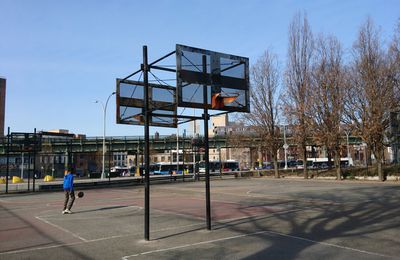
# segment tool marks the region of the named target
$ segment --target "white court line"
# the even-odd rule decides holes
[[[68,230],[63,228],[62,227],[52,223],[40,217],[36,216],[35,218],[44,222],[47,224],[48,224],[69,234],[70,234],[76,238],[77,238],[85,242],[89,241],[88,240]]]
[[[91,212],[94,211],[98,210],[99,207],[86,207],[90,209],[81,209],[84,208],[80,206],[81,210],[82,211],[74,211],[74,215]],[[38,216],[36,217],[45,218],[54,217],[58,217],[61,215],[59,214],[50,214],[48,215],[44,215]],[[92,218],[99,219],[108,218],[106,217],[88,217],[76,218],[75,216],[74,220],[89,219],[94,219]],[[124,206],[123,205],[124,209],[132,208],[136,208],[139,212],[139,210],[143,210],[143,207],[137,206],[131,205],[133,206]],[[122,205],[116,205],[117,207]],[[110,211],[112,209],[111,207]],[[52,209],[51,211],[53,211]]]
[[[47,246],[43,247],[39,247],[27,249],[16,250],[12,251],[2,252],[1,251],[0,256],[3,255],[15,254],[29,252],[37,251],[47,249],[49,249],[61,247],[67,247],[75,245],[77,245],[85,243],[86,242],[73,242],[75,243],[71,243],[59,245]]]
[[[150,232],[154,233],[157,232],[161,232],[171,230],[182,228],[190,227],[195,226],[201,226],[205,224],[203,223],[197,223],[195,224],[191,224],[183,226],[181,226],[178,228],[172,227],[160,229],[152,231]],[[126,237],[129,236],[136,235],[139,233],[134,233],[136,234],[123,235],[107,237],[94,239],[93,239],[88,242],[93,242],[105,240],[116,238]],[[142,234],[141,232],[140,234]]]
[[[154,250],[126,256],[124,256],[120,259],[126,260],[132,257],[141,256],[155,253],[168,251],[183,248],[196,246],[204,244],[208,244],[217,242],[230,240],[240,238],[257,235],[262,234],[272,234],[291,238],[305,241],[317,244],[339,248],[353,251],[370,255],[378,256],[383,257],[391,258],[394,256],[390,256],[363,250],[347,247],[324,242],[321,242],[309,239],[296,236],[289,235],[277,232],[271,231],[260,231],[252,233],[234,236],[217,239],[188,244],[167,248]]]
[[[0,252],[0,256],[3,255],[13,254],[20,253],[37,251],[62,247],[67,247],[75,245],[79,245],[87,243],[96,242],[111,239],[120,238],[139,235],[138,234],[140,233],[133,233],[131,234],[121,235],[99,238],[77,242],[70,243],[57,245],[40,247],[10,251],[6,252]],[[204,225],[204,223],[198,223],[194,224],[190,224],[185,226],[181,226],[177,228],[176,227],[172,227],[155,230],[152,230],[152,233],[159,232],[189,227],[193,226],[197,226]],[[41,219],[39,220],[41,220],[47,223],[48,222]],[[70,234],[71,232],[66,231]],[[52,225],[51,223],[48,224]],[[64,231],[66,230],[61,229]]]

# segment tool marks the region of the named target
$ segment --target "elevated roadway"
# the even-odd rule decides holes
[[[35,146],[24,145],[20,143],[10,143],[10,153],[29,152],[33,152],[34,148],[37,152],[48,153],[64,153],[68,152],[77,153],[95,152],[102,150],[103,137],[75,138],[42,138],[38,135],[39,143]],[[240,139],[232,137],[217,136],[209,138],[209,149],[226,148],[256,148],[260,147],[261,142],[260,138],[252,137],[240,137]],[[107,137],[106,142],[107,150],[115,152],[135,152],[144,150],[144,137],[140,136],[125,136],[123,137]],[[150,149],[154,151],[160,151],[176,149],[177,143],[177,139],[175,135],[150,138]],[[179,148],[189,149],[202,147],[202,137],[198,138],[186,137],[179,136]],[[0,144],[0,154],[6,155],[7,151],[7,138],[3,138]],[[348,143],[352,145],[361,143],[360,137],[350,137]],[[288,137],[287,141],[290,146],[294,145],[292,138]],[[344,136],[343,144],[346,144],[346,139]],[[310,145],[314,144],[310,140]]]

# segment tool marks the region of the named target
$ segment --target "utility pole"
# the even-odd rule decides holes
[[[284,132],[284,145],[283,145],[285,157],[285,165],[284,169],[286,170],[288,169],[287,160],[287,150],[289,147],[286,141],[286,125],[284,125],[283,134]]]

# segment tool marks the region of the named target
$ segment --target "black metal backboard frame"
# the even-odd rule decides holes
[[[144,83],[139,81],[135,81],[123,79],[117,79],[116,98],[117,107],[116,119],[118,124],[144,125]],[[177,127],[176,88],[170,86],[148,83],[149,89],[149,102],[150,118],[149,122],[150,126],[169,127]],[[155,92],[157,91],[162,91],[171,95],[171,100],[157,100]],[[123,91],[124,88],[130,88],[130,90]]]
[[[232,112],[250,112],[249,99],[249,58],[217,52],[176,44],[177,83],[178,107],[203,108],[214,109]],[[229,104],[223,104],[217,108],[213,104],[215,95],[219,95],[227,97],[234,97]],[[203,88],[209,88],[207,102],[203,103]],[[206,70],[203,72],[202,56],[204,55],[206,59]],[[192,100],[197,94],[198,100]]]

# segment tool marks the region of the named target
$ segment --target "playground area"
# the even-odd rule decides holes
[[[76,199],[71,214],[61,214],[64,196],[62,191],[6,194],[0,195],[0,259],[195,259],[377,259],[398,258],[400,254],[400,209],[399,205],[400,187],[398,182],[373,182],[287,179],[260,178],[216,179],[211,180],[211,204],[212,230],[206,230],[205,187],[204,181],[192,182],[167,182],[150,186],[150,241],[144,240],[144,189],[143,185],[90,189],[84,189],[85,197]]]

